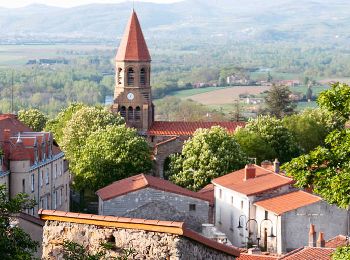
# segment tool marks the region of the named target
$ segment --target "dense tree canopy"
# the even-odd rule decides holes
[[[350,246],[343,246],[345,247],[340,247],[336,249],[337,250],[333,253],[332,257],[332,260],[350,260]]]
[[[226,129],[219,127],[213,127],[210,129],[199,129],[194,133],[193,137],[184,144],[181,155],[172,155],[168,175],[172,181],[178,185],[194,190],[199,190],[209,183],[215,178],[241,168],[247,163],[247,159],[239,144],[236,141],[233,135],[227,133]]]
[[[43,130],[48,119],[46,115],[41,112],[40,110],[36,109],[29,109],[27,110],[20,110],[18,113],[18,119],[35,131],[38,132],[42,131]]]
[[[152,164],[151,157],[151,152],[147,142],[143,137],[140,137],[134,129],[128,128],[124,125],[109,125],[90,134],[87,138],[85,144],[81,150],[81,155],[74,165],[75,178],[74,179],[75,187],[79,189],[87,188],[94,191],[112,183],[113,182],[136,174],[150,172]]]
[[[34,201],[28,199],[28,195],[24,194],[17,194],[13,199],[8,199],[8,195],[5,186],[0,186],[0,258],[4,260],[20,259],[27,260],[33,259],[32,254],[35,253],[38,247],[38,243],[32,240],[29,235],[25,233],[22,229],[16,226],[11,225],[11,218],[25,209],[31,208],[35,205]]]
[[[282,121],[274,117],[266,116],[259,116],[258,118],[249,120],[245,128],[239,129],[236,133],[236,137],[242,148],[247,154],[250,157],[257,158],[257,162],[264,160],[272,160],[277,157],[280,162],[286,162],[298,155],[299,155],[300,150],[295,139],[290,131],[283,125]],[[254,143],[255,140],[257,144]]]
[[[63,137],[63,130],[68,122],[69,122],[75,112],[76,112],[87,105],[80,103],[73,103],[68,106],[68,107],[64,109],[58,114],[56,118],[50,120],[46,123],[45,130],[48,131],[52,132],[54,135],[55,140],[61,145]]]
[[[315,193],[319,194],[330,203],[335,204],[346,209],[350,204],[350,129],[337,129],[328,134],[323,145],[316,148],[309,153],[294,159],[283,167],[288,174],[294,178],[298,187],[308,187],[313,189]],[[320,105],[329,110],[336,113],[341,121],[348,117],[348,107],[350,96],[346,94],[350,88],[345,84],[335,84],[331,89],[321,94],[319,101]]]

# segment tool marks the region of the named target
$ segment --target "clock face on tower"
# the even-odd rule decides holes
[[[127,96],[128,100],[133,100],[134,98],[134,94],[132,93],[128,93],[128,94]]]

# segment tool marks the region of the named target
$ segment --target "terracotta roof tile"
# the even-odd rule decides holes
[[[254,204],[267,210],[277,214],[280,215],[286,212],[290,211],[309,205],[317,202],[321,200],[321,198],[319,197],[303,191],[299,190],[271,198],[259,201]]]
[[[149,53],[147,45],[145,40],[143,34],[137,15],[135,11],[133,11],[120,44],[117,54],[116,59],[118,61],[151,61],[151,57]]]
[[[214,126],[220,126],[227,129],[231,133],[235,131],[238,126],[244,127],[246,123],[242,122],[196,122],[164,121],[155,121],[152,125],[148,132],[148,135],[153,135],[155,136],[159,135],[172,136],[179,136],[183,135],[188,136],[193,135],[196,130],[200,128],[208,129]]]
[[[143,224],[151,226],[155,226],[175,228],[181,230],[182,232],[176,234],[182,234],[183,236],[198,242],[216,250],[220,251],[233,256],[239,256],[240,252],[238,248],[232,246],[228,246],[209,239],[193,231],[186,228],[183,222],[162,221],[158,220],[133,219],[129,218],[124,218],[108,216],[90,215],[91,214],[69,213],[60,211],[50,210],[46,210],[40,209],[38,213],[39,217],[44,220],[51,216],[57,217],[55,220],[66,222],[70,222],[70,219],[62,220],[61,217],[68,217],[72,219],[75,223],[79,223],[80,219],[83,224],[85,219],[89,220],[104,221],[120,223]],[[143,226],[143,230],[153,230],[144,226]],[[102,226],[105,224],[102,222],[97,222]]]
[[[132,192],[145,188],[149,187],[155,189],[168,192],[191,197],[211,202],[207,197],[200,194],[181,187],[174,184],[169,181],[159,178],[148,175],[143,174],[139,174],[113,183],[97,191],[96,193],[101,199],[105,201]]]
[[[290,178],[274,173],[274,172],[256,165],[254,165],[256,169],[256,177],[248,180],[244,180],[244,176],[245,170],[244,168],[215,179],[211,181],[214,184],[222,186],[248,196],[255,195],[284,186],[292,184],[294,181]]]
[[[280,258],[276,256],[264,255],[257,255],[245,253],[241,253],[239,257],[238,256],[237,260],[273,260],[278,259]]]
[[[349,239],[348,241],[347,238],[347,237],[343,235],[339,235],[326,241],[325,247],[330,248],[335,248],[345,246],[348,244],[346,243],[350,243]]]
[[[335,249],[329,248],[323,248],[309,247],[305,247],[293,251],[283,257],[279,258],[285,260],[331,260],[331,256]]]

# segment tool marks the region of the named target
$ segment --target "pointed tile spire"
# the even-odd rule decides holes
[[[138,18],[136,12],[133,10],[129,21],[127,26],[119,48],[117,53],[116,60],[119,61],[151,61],[151,57],[148,50]]]

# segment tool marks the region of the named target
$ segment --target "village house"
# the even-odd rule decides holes
[[[40,210],[39,214],[41,218],[45,223],[43,234],[43,250],[42,259],[52,260],[57,259],[62,259],[63,242],[69,240],[88,247],[89,253],[96,253],[100,248],[101,243],[111,243],[116,250],[108,250],[107,257],[117,257],[122,249],[134,249],[133,259],[169,259],[173,260],[184,259],[217,259],[224,260],[234,259],[239,256],[240,252],[237,248],[225,245],[206,238],[186,227],[185,223],[179,222],[118,217],[84,214],[47,210]]]
[[[185,222],[187,226],[197,231],[201,231],[201,225],[204,223],[212,223],[213,213],[213,207],[212,200],[206,196],[183,188],[163,179],[144,174],[140,174],[113,183],[101,189],[96,192],[99,198],[99,215],[104,215],[126,217],[150,219],[154,219]]]
[[[232,244],[241,247],[248,247],[255,245],[273,253],[282,254],[293,250],[302,246],[307,243],[307,238],[303,236],[303,230],[307,229],[310,223],[316,224],[329,238],[339,234],[347,234],[347,227],[348,215],[347,211],[327,203],[319,197],[303,191],[293,188],[293,180],[279,173],[279,163],[276,161],[272,171],[268,166],[261,167],[256,165],[247,165],[245,168],[215,179],[213,180],[216,212],[215,215],[215,223],[218,228],[227,235]]]

